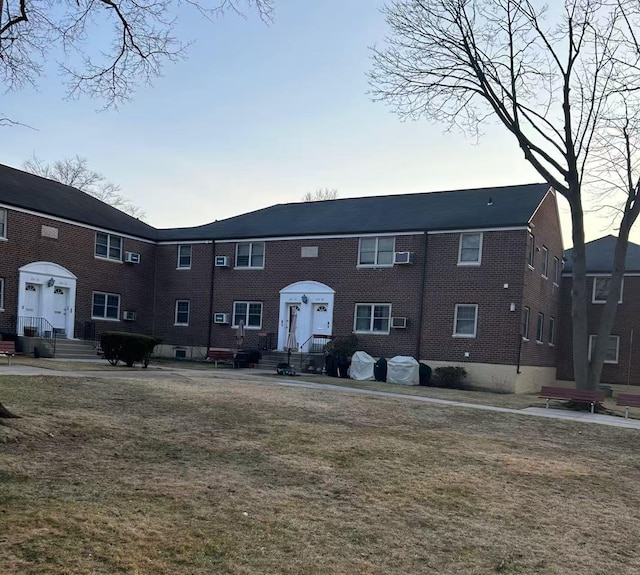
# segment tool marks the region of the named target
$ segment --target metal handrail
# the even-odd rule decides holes
[[[300,355],[299,371],[302,372],[304,364],[309,360],[309,358],[315,355],[324,354],[327,344],[336,337],[332,335],[316,334],[312,334],[300,347],[299,349],[305,349],[305,346],[311,342],[309,349],[306,354],[302,353]]]
[[[57,336],[55,328],[52,325],[45,317],[40,317],[18,316],[16,324],[16,331],[18,335],[22,335],[26,337],[37,337],[45,340],[52,348],[55,356]]]

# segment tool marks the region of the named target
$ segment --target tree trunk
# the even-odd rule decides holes
[[[573,191],[568,198],[571,210],[573,247],[572,252],[572,304],[571,313],[572,319],[574,376],[577,389],[596,389],[590,377],[588,350],[587,294],[586,289],[586,261],[583,213],[579,191]]]
[[[7,410],[0,402],[0,418],[18,418],[20,417]]]

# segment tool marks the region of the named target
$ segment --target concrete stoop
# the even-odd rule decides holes
[[[60,359],[96,359],[98,356],[94,343],[82,340],[56,339],[56,345],[55,358]]]

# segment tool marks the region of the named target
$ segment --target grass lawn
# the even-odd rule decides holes
[[[3,575],[136,574],[372,574],[634,574],[640,571],[640,452],[638,431],[378,398],[266,385],[231,379],[234,374],[196,372],[173,378],[112,378],[98,372],[91,378],[0,376],[0,401],[23,417],[0,426],[0,571]]]

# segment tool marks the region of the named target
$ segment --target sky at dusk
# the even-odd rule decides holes
[[[252,13],[243,18],[231,13],[212,24],[194,13],[181,16],[178,31],[182,39],[193,40],[186,60],[165,66],[163,77],[137,91],[133,101],[116,110],[98,111],[102,103],[88,99],[68,101],[53,65],[38,88],[2,95],[2,113],[34,127],[2,128],[2,163],[17,167],[34,155],[48,162],[76,155],[86,156],[89,166],[121,186],[123,194],[146,211],[146,222],[157,227],[178,227],[202,224],[279,203],[299,201],[305,193],[320,188],[336,188],[340,198],[540,182],[541,178],[526,163],[514,142],[500,126],[488,125],[479,144],[458,132],[446,132],[446,126],[420,122],[401,122],[384,104],[371,102],[366,75],[371,66],[370,47],[383,39],[386,29],[379,0],[276,0],[274,19],[268,26]],[[607,234],[607,218],[588,218],[587,240]],[[567,209],[562,203],[564,246],[570,245]],[[638,230],[631,239],[640,242]]]

